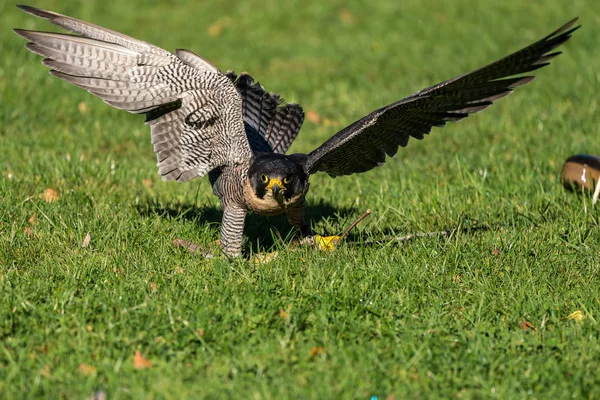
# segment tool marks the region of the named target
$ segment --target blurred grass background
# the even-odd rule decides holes
[[[312,111],[291,151],[309,152],[332,134],[367,113],[422,88],[482,66],[548,34],[573,17],[580,16],[582,26],[551,66],[536,72],[538,79],[483,113],[412,142],[383,168],[336,180],[318,174],[311,181],[309,217],[316,231],[336,234],[368,207],[374,214],[357,229],[355,240],[379,240],[387,236],[460,228],[451,239],[429,238],[382,246],[347,245],[328,255],[308,249],[290,252],[286,245],[273,244],[271,225],[286,235],[290,228],[279,218],[250,217],[247,228],[247,251],[280,251],[277,261],[256,265],[250,261],[203,260],[171,245],[172,238],[183,238],[210,246],[218,236],[219,206],[206,179],[181,184],[160,182],[144,118],[114,110],[83,91],[51,77],[10,28],[52,30],[51,24],[20,12],[12,2],[0,2],[0,150],[0,397],[83,398],[103,389],[113,398],[362,398],[447,397],[470,398],[597,398],[600,366],[598,324],[600,273],[599,216],[587,197],[564,192],[557,179],[564,159],[575,153],[600,154],[598,119],[600,68],[597,46],[600,5],[594,1],[408,1],[398,2],[285,2],[181,1],[157,2],[43,1],[32,4],[99,24],[169,49],[189,48],[224,70],[249,71],[263,86]],[[152,368],[136,370],[133,358],[136,349],[153,362]],[[48,204],[38,196],[51,187],[59,200]],[[92,237],[89,248],[80,248],[87,231]]]

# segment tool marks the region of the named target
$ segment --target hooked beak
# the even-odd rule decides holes
[[[280,194],[281,196],[286,189],[285,187],[279,179],[271,179],[268,185],[267,184],[267,189],[271,190],[273,197],[277,199],[281,199]]]
[[[271,190],[273,194],[273,195],[276,199],[279,195],[282,189],[279,185],[275,183],[275,184],[272,185]]]

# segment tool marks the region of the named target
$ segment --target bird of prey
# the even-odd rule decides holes
[[[493,102],[535,78],[524,74],[545,66],[559,53],[552,50],[568,40],[576,29],[576,18],[542,39],[508,56],[474,71],[419,91],[403,99],[376,110],[338,132],[309,154],[285,154],[302,126],[304,114],[300,105],[284,102],[277,94],[269,93],[248,74],[223,73],[207,60],[188,50],[178,49],[172,53],[151,44],[99,26],[53,12],[26,6],[17,6],[22,10],[72,32],[76,35],[15,29],[16,33],[28,40],[27,49],[44,57],[43,63],[51,69],[50,73],[99,97],[111,106],[145,116],[158,162],[158,171],[163,180],[183,182],[208,174],[215,195],[219,197],[223,208],[221,243],[224,254],[237,257],[241,253],[245,217],[249,210],[261,215],[286,214],[289,222],[305,236],[313,234],[304,217],[304,205],[311,175],[322,171],[333,177],[364,172],[384,164],[386,156],[393,157],[400,146],[406,146],[410,138],[421,139],[435,127],[442,127],[448,122],[458,121],[490,106]]]

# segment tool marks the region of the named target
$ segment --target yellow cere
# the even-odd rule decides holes
[[[285,190],[286,189],[284,185],[281,180],[277,179],[270,179],[270,180],[266,187],[267,189],[271,190],[273,185],[277,184],[280,188],[281,190]]]

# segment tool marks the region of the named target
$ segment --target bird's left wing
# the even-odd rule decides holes
[[[230,80],[210,63],[188,50],[177,50],[175,54],[153,45],[99,26],[53,12],[26,6],[18,6],[25,12],[43,18],[60,27],[80,35],[75,35],[14,29],[15,33],[27,39],[27,49],[45,57],[42,63],[51,68],[51,74],[82,88],[99,97],[113,107],[131,112],[146,114],[146,123],[151,126],[151,135],[158,162],[159,173],[164,180],[186,181],[205,174],[214,168],[249,159],[252,155],[243,127],[241,98]]]
[[[554,32],[535,43],[504,58],[477,70],[422,90],[404,99],[375,111],[340,131],[315,150],[309,154],[306,160],[306,168],[311,173],[322,171],[333,177],[367,171],[385,162],[386,154],[391,157],[395,155],[399,146],[406,146],[410,137],[421,139],[435,127],[442,127],[448,122],[458,121],[490,106],[492,102],[511,93],[513,89],[534,80],[534,76],[514,76],[535,70],[549,64],[548,61],[561,52],[550,52],[569,39],[571,35],[579,26],[573,27],[577,17]]]

